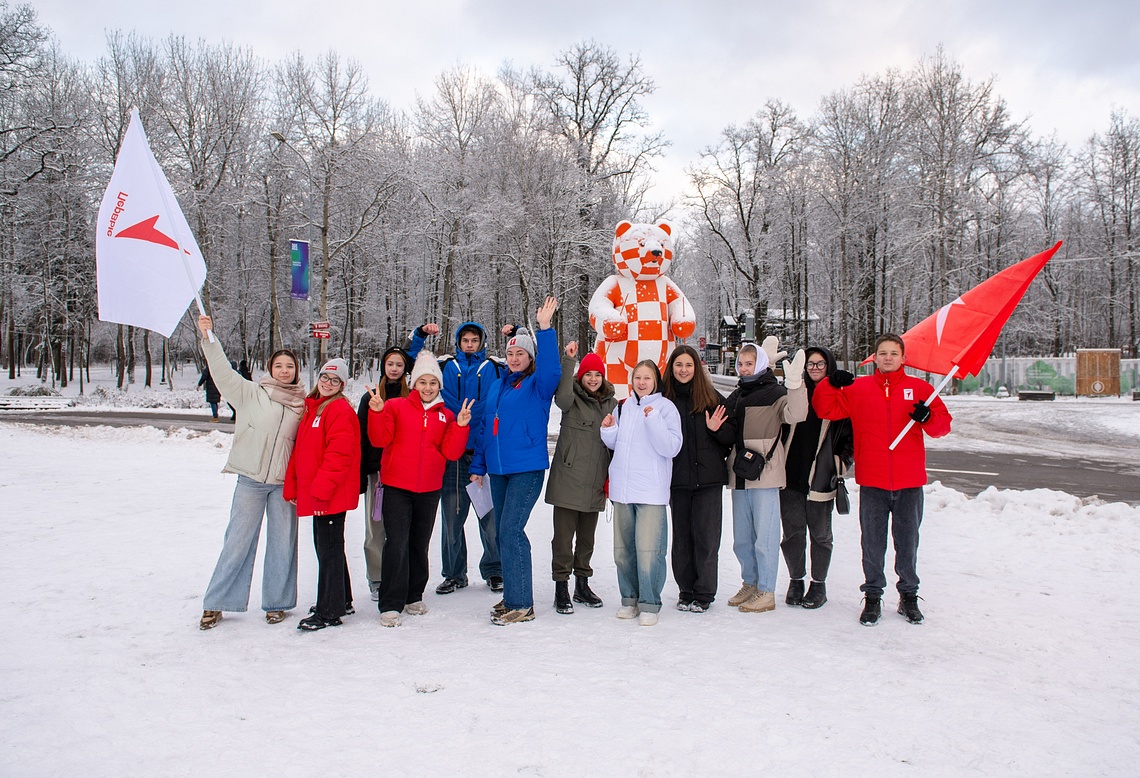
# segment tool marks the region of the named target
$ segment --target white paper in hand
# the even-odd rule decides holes
[[[466,489],[477,516],[481,518],[493,509],[493,504],[487,476],[484,476],[482,487],[477,481],[472,481],[467,484]]]

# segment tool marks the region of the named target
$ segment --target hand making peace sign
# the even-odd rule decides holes
[[[383,410],[385,403],[384,399],[379,392],[379,385],[369,386],[366,383],[366,389],[370,395],[369,404],[370,411],[379,413]]]
[[[472,397],[471,399],[463,401],[461,409],[457,415],[456,419],[458,426],[464,427],[468,425],[472,417],[471,410],[475,401]]]

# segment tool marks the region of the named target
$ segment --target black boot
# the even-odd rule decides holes
[[[827,600],[825,583],[821,582],[817,582],[813,580],[810,584],[801,604],[804,609],[815,609],[821,607]]]
[[[865,626],[873,626],[877,624],[881,617],[881,596],[866,595],[864,607],[859,619],[860,623]]]
[[[900,598],[897,611],[900,615],[904,616],[909,623],[914,624],[920,624],[924,622],[924,617],[919,608],[917,603],[919,599],[917,593],[909,593],[911,594],[900,593]]]
[[[573,597],[574,601],[585,605],[592,608],[599,608],[603,606],[603,602],[590,588],[588,584],[588,578],[583,576],[576,576],[575,589]]]
[[[561,614],[570,614],[574,612],[573,606],[569,592],[567,581],[556,581],[555,602],[556,611]]]
[[[794,579],[790,581],[785,601],[787,606],[798,606],[802,604],[804,593],[804,583],[803,579]]]

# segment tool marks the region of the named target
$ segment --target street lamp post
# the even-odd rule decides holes
[[[302,195],[303,201],[302,205],[306,218],[306,240],[311,248],[311,241],[312,219],[311,215],[313,179],[311,169],[304,157],[287,139],[284,134],[275,130],[270,132],[270,136],[280,144],[286,146],[296,154],[306,169],[306,190]],[[314,367],[314,339],[310,331],[307,338],[307,353],[309,388],[313,387]],[[307,293],[307,306],[306,315],[310,324],[313,320],[312,307],[312,296],[311,288]],[[312,266],[310,261],[310,276]]]

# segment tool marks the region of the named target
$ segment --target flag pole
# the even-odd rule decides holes
[[[958,371],[958,365],[954,365],[951,370],[935,388],[932,393],[925,402],[928,406],[939,394],[942,389],[954,378]],[[917,422],[912,418],[908,422],[903,429],[889,446],[889,450],[893,451],[905,436]]]
[[[201,297],[199,288],[195,286],[192,273],[186,257],[190,253],[186,250],[179,220],[170,216],[176,208],[181,212],[176,203],[172,206],[168,199],[167,190],[169,183],[160,177],[160,169],[152,150],[149,149],[149,139],[147,139],[147,145],[154,163],[151,167],[156,186],[174,230],[180,256],[186,275],[188,284],[192,289],[197,307],[202,316],[207,316]],[[138,119],[143,137],[146,138],[145,129],[141,125],[141,118],[137,108],[132,109],[133,119]],[[211,328],[206,332],[210,343],[218,342]]]

